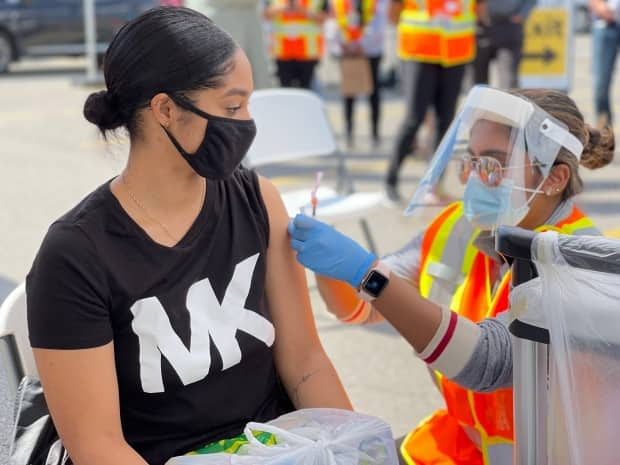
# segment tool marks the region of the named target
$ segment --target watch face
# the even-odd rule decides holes
[[[374,297],[378,297],[378,296],[387,284],[388,278],[383,275],[375,270],[372,270],[363,285],[363,287],[366,292]]]

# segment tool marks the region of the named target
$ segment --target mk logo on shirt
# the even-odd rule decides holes
[[[185,385],[204,379],[208,374],[211,366],[210,343],[211,338],[221,357],[224,371],[237,364],[242,360],[241,348],[236,338],[236,331],[240,330],[264,342],[268,347],[274,343],[275,331],[273,325],[261,315],[244,307],[251,285],[252,278],[259,254],[255,254],[239,263],[236,267],[221,304],[218,300],[208,278],[195,283],[189,288],[186,299],[186,306],[190,314],[190,349],[187,349],[172,327],[164,308],[156,297],[142,299],[133,304],[130,310],[134,316],[132,328],[139,339],[139,349],[140,373],[143,391],[149,393],[164,392],[161,364],[162,355],[167,359]]]

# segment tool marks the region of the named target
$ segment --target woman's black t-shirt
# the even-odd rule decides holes
[[[172,456],[180,455],[210,442],[239,434],[248,421],[267,421],[293,408],[276,375],[272,348],[275,335],[265,293],[266,253],[269,235],[269,222],[255,173],[240,168],[230,180],[209,181],[204,205],[195,222],[180,243],[170,248],[157,244],[128,216],[110,190],[108,181],[50,227],[26,281],[29,332],[31,344],[35,348],[76,349],[97,347],[113,341],[119,389],[122,426],[126,440],[149,464],[160,465]]]

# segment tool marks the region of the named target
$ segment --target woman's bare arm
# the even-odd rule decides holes
[[[287,227],[289,219],[279,194],[275,187],[267,179],[261,178],[260,183],[262,195],[269,214],[270,230],[270,242],[267,258],[267,268],[266,291],[276,332],[275,355],[278,372],[296,408],[327,407],[352,409],[351,403],[333,366],[322,346],[317,333],[312,313],[304,270],[296,261],[294,252],[290,248]]]
[[[119,401],[114,355],[113,342],[103,346],[91,349],[69,350],[34,349],[34,355],[49,409],[58,432],[72,460],[75,465],[148,465],[125,441],[121,427]]]

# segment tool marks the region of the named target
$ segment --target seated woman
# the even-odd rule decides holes
[[[108,48],[104,69],[106,90],[89,95],[83,114],[104,133],[125,127],[131,137],[128,164],[119,176],[103,184],[50,227],[27,279],[29,333],[36,361],[54,423],[75,465],[156,465],[211,442],[240,434],[248,421],[267,421],[296,408],[320,407],[351,408],[347,395],[322,347],[314,325],[303,271],[287,244],[287,214],[274,185],[239,166],[257,131],[247,108],[253,85],[249,60],[230,37],[202,14],[183,8],[155,8],[122,27]]]

